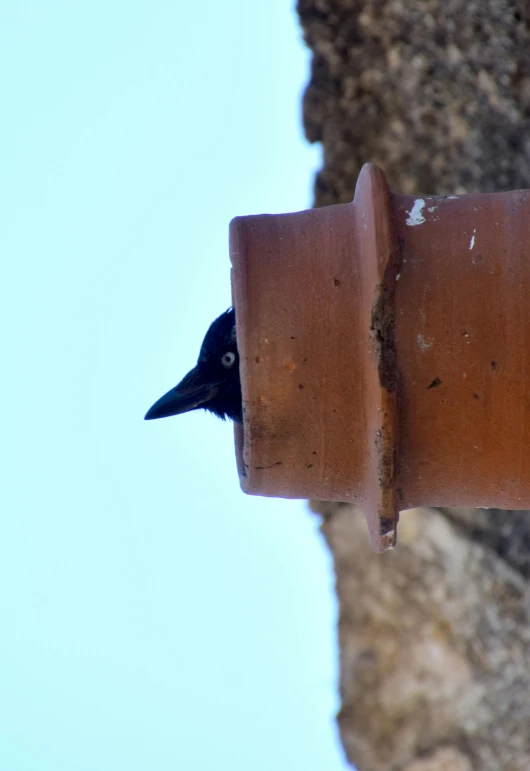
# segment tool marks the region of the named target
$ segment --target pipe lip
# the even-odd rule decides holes
[[[383,172],[371,163],[362,169],[353,203],[287,214],[238,217],[229,224],[233,299],[236,315],[244,411],[243,428],[235,426],[236,459],[242,489],[247,493],[282,497],[348,501],[359,504],[366,514],[373,548],[380,552],[395,545],[398,514],[395,466],[396,451],[395,362],[393,341],[394,291],[399,253],[391,232],[390,195]]]

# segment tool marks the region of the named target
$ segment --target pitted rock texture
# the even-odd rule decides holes
[[[315,205],[320,206],[351,200],[360,166],[369,160],[383,167],[392,188],[404,194],[435,194],[498,191],[530,187],[530,4],[525,0],[396,0],[298,0],[298,11],[307,44],[313,53],[311,76],[303,101],[303,121],[308,141],[323,143],[323,167],[315,182]]]

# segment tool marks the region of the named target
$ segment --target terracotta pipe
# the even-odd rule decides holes
[[[244,428],[236,428],[236,453],[242,489],[249,494],[355,502],[365,511],[373,546],[378,552],[394,546],[399,510],[425,505],[530,508],[530,191],[423,198],[391,194],[382,170],[367,164],[361,171],[352,203],[288,214],[238,217],[230,225],[233,294],[237,320],[244,404]]]

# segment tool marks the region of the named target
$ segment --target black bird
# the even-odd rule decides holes
[[[223,419],[227,417],[242,424],[242,401],[239,368],[239,357],[237,348],[235,311],[231,307],[211,324],[202,343],[197,364],[177,385],[163,396],[150,408],[145,416],[145,421],[184,413],[196,409],[203,408]]]

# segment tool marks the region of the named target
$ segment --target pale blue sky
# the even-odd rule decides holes
[[[144,423],[144,411],[194,364],[207,324],[230,304],[228,222],[235,215],[307,208],[320,151],[305,144],[301,130],[300,95],[309,73],[309,58],[290,2],[147,0],[4,0],[0,2],[0,72],[2,98],[0,204],[3,443],[1,463],[0,614],[0,771],[275,770],[334,771],[345,767],[336,736],[336,620],[331,563],[314,518],[302,502],[249,498],[240,491],[235,466],[231,426],[203,413]]]

